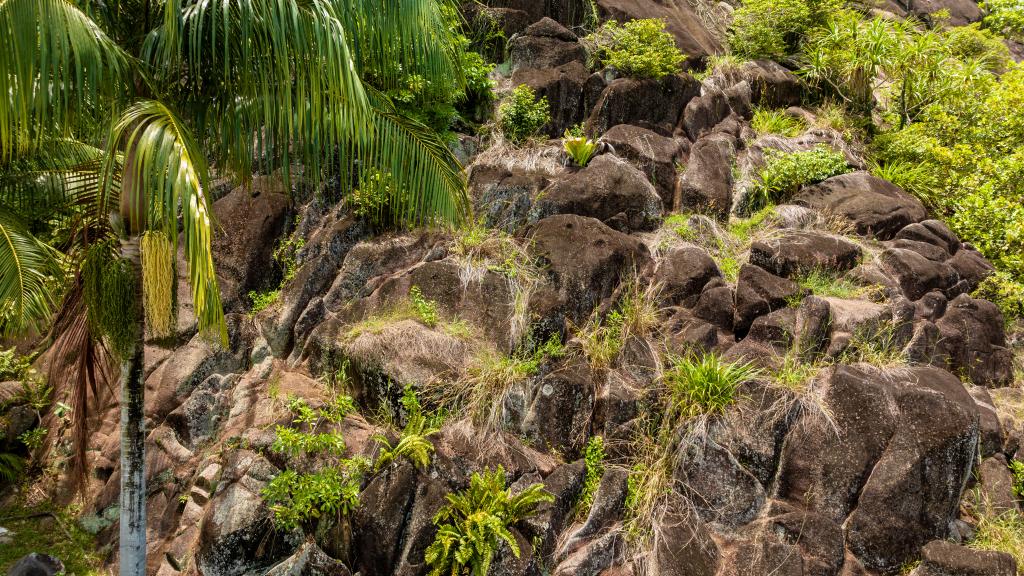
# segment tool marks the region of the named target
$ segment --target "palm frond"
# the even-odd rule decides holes
[[[27,231],[20,220],[7,209],[0,207],[0,334],[6,335],[30,329],[42,329],[49,319],[54,307],[56,286],[53,281],[61,272],[55,251]]]
[[[152,66],[158,82],[179,95],[183,113],[195,123],[197,135],[226,167],[248,180],[256,157],[257,168],[267,172],[280,167],[287,179],[291,164],[301,163],[315,175],[340,144],[368,135],[367,119],[370,106],[352,58],[346,31],[332,4],[324,0],[213,0],[191,3],[182,10],[180,0],[166,2],[164,24],[147,40],[143,57]]]
[[[99,106],[99,95],[112,95],[124,87],[130,59],[94,22],[73,4],[65,0],[2,0],[0,4],[0,37],[4,38],[4,48],[0,53],[0,163],[11,160],[16,155],[38,146],[43,138],[58,134],[66,134],[76,115]]]
[[[111,142],[123,143],[125,151],[125,171],[121,193],[122,204],[137,208],[146,206],[146,214],[135,214],[130,217],[146,222],[144,228],[163,232],[166,237],[174,240],[176,254],[177,248],[179,206],[182,221],[185,257],[188,267],[193,301],[200,329],[217,331],[222,342],[227,343],[227,333],[213,261],[211,240],[214,223],[206,191],[208,187],[208,170],[204,156],[185,125],[168,107],[157,101],[143,99],[126,110],[112,132]],[[104,171],[106,179],[116,172],[115,155],[111,154]]]
[[[461,86],[464,80],[457,53],[457,42],[459,11],[450,0],[333,0],[334,5],[346,29],[355,40],[354,48],[357,66],[364,77],[369,77],[378,88],[385,90],[398,88],[410,77],[418,77],[432,84],[445,85],[453,80]]]
[[[369,165],[392,175],[394,195],[389,205],[392,216],[404,222],[415,224],[461,223],[468,213],[468,201],[463,173],[452,153],[438,137],[424,125],[402,116],[382,103],[374,112],[372,118],[374,131],[372,139],[359,147],[357,154]]]

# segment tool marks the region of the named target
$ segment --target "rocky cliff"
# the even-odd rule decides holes
[[[436,536],[435,515],[475,472],[502,466],[513,492],[540,481],[554,499],[510,529],[521,555],[502,545],[489,573],[506,575],[841,576],[893,574],[921,559],[913,574],[1017,574],[1012,557],[968,549],[982,508],[1017,509],[1008,462],[1020,449],[1023,397],[1015,381],[1013,344],[997,306],[970,295],[993,267],[910,194],[865,171],[862,155],[832,128],[816,128],[812,112],[790,107],[813,127],[798,137],[759,135],[749,127],[753,106],[794,107],[801,105],[800,81],[780,64],[760,60],[698,80],[688,72],[648,81],[589,71],[573,28],[586,16],[576,2],[492,2],[490,9],[512,37],[508,86],[528,83],[552,105],[551,137],[580,122],[610,146],[584,169],[565,165],[559,140],[514,149],[466,138],[466,172],[479,225],[467,231],[380,232],[313,189],[284,190],[273,177],[259,177],[252,187],[225,188],[214,209],[221,229],[215,247],[230,329],[230,347],[214,347],[183,319],[179,341],[147,345],[149,572],[163,576],[179,574],[427,574],[424,552]],[[376,457],[382,446],[375,433],[395,441],[404,422],[400,399],[409,386],[427,407],[456,406],[430,441],[435,452],[426,468],[401,459],[366,474],[358,486],[358,507],[349,514],[329,514],[287,531],[276,524],[262,491],[282,470],[317,470],[318,458],[274,451],[275,426],[294,427],[289,397],[321,407],[340,391],[352,395],[358,408],[336,425],[345,440],[345,456]],[[811,150],[824,143],[844,151],[850,171],[802,189],[792,199],[752,216],[741,211],[750,177],[768,149]],[[677,359],[706,355],[755,369],[726,407],[647,433],[666,402]],[[86,512],[104,542],[116,538],[119,441],[115,408],[96,414]],[[662,17],[695,69],[704,56],[721,51],[719,33],[683,1],[597,0],[601,13],[618,19]],[[254,315],[246,294],[273,286],[282,273],[272,253],[290,240],[295,264],[276,301]],[[604,438],[603,474],[584,508],[579,507],[589,468],[582,458],[594,436]],[[953,18],[978,19],[974,2],[948,2]],[[494,364],[528,357],[528,367],[501,373]],[[889,3],[902,15],[929,7]],[[564,343],[556,355],[541,352],[551,339]]]

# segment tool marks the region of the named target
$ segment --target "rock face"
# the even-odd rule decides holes
[[[600,134],[617,125],[628,124],[652,130],[666,136],[670,135],[678,122],[685,106],[691,99],[699,94],[700,84],[687,74],[665,76],[662,80],[621,78],[614,80],[604,89],[590,113],[587,123],[588,132]]]
[[[794,203],[830,213],[848,219],[859,234],[871,235],[881,239],[890,239],[905,226],[926,219],[926,212],[921,202],[893,184],[865,172],[859,171],[830,178],[818,184],[804,188],[794,199]]]
[[[534,221],[556,214],[574,214],[595,218],[620,231],[627,232],[653,229],[661,216],[661,199],[643,173],[612,155],[601,155],[594,159],[587,167],[576,173],[570,173],[541,192],[535,202],[531,216]]]
[[[805,426],[797,426],[787,439],[782,452],[776,498],[821,515],[841,530],[846,548],[866,567],[880,571],[898,567],[925,542],[946,536],[949,518],[954,514],[970,470],[979,433],[979,416],[973,401],[956,378],[942,370],[931,368],[912,368],[903,373],[888,373],[867,368],[842,366],[834,370],[824,387],[823,397],[832,410],[833,429],[820,415],[805,414]],[[910,501],[905,497],[908,491],[921,494]]]
[[[780,64],[763,60],[721,67],[700,82],[684,70],[656,81],[589,69],[579,34],[594,18],[663,18],[693,71],[723,48],[702,20],[729,8],[669,0],[493,0],[461,6],[468,19],[508,38],[508,62],[493,73],[501,86],[528,84],[551,102],[550,137],[580,122],[606,145],[585,169],[569,165],[558,141],[494,147],[486,133],[459,136],[475,225],[382,231],[357,217],[346,204],[290,197],[281,182],[259,175],[251,189],[232,188],[213,207],[222,226],[213,240],[230,341],[220,348],[184,324],[179,339],[145,343],[149,572],[158,575],[306,575],[423,576],[431,571],[424,554],[437,535],[436,514],[481,471],[503,468],[509,495],[541,482],[553,499],[506,529],[488,573],[495,576],[890,576],[917,560],[914,576],[1009,576],[1018,570],[1009,555],[967,549],[982,514],[1020,513],[1010,460],[1024,460],[1024,393],[1013,369],[1021,332],[1006,323],[997,305],[972,295],[994,266],[904,190],[861,170],[803,188],[791,202],[748,220],[733,220],[737,182],[769,147],[804,150],[839,137],[818,127],[797,138],[755,135],[749,122],[756,105],[808,118],[800,79]],[[338,465],[341,458],[366,461],[353,508],[304,518],[294,530],[279,529],[264,489],[285,470],[304,475]],[[83,522],[116,551],[120,472],[117,404],[98,390]],[[246,292],[276,286],[281,277],[272,253],[286,232],[301,241],[296,269],[273,305],[255,315],[247,311]],[[23,449],[14,439],[39,423],[18,382],[2,382],[0,415],[10,451]],[[423,439],[428,462],[411,461],[407,389],[444,424]],[[309,455],[283,451],[279,426],[315,433],[341,432],[345,446]],[[684,359],[706,359],[710,353],[724,363],[749,363],[755,375],[734,385],[717,371],[694,377],[680,367]],[[351,397],[356,409],[338,422],[295,417],[295,398],[319,415],[341,393]],[[976,20],[971,6],[943,0],[953,19]],[[940,5],[886,3],[883,10],[922,13]],[[68,445],[71,426],[53,424],[57,447]],[[866,165],[857,145],[846,151],[850,166]],[[505,41],[489,46],[504,61]],[[384,463],[385,440],[398,455]]]

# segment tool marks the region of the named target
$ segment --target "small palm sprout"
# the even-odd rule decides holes
[[[595,155],[599,146],[598,142],[587,138],[580,125],[565,131],[563,138],[563,147],[566,153],[575,164],[581,167],[586,167]]]
[[[516,558],[520,557],[520,549],[509,527],[534,513],[541,503],[554,501],[553,496],[544,490],[543,484],[535,483],[513,497],[506,485],[505,472],[500,465],[496,470],[472,474],[468,490],[447,496],[448,504],[434,517],[434,522],[439,528],[434,541],[425,551],[425,559],[431,567],[430,576],[442,576],[466,574],[473,576],[487,576],[495,552],[504,541]]]

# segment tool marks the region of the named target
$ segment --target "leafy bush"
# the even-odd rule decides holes
[[[274,523],[280,529],[286,531],[294,530],[310,520],[332,515],[346,515],[352,512],[358,504],[362,474],[366,463],[358,460],[346,460],[343,465],[327,467],[315,473],[301,474],[293,470],[285,470],[273,478],[261,492],[274,516]]]
[[[584,133],[580,130],[575,132],[571,130],[567,129],[563,137],[563,147],[566,153],[569,157],[577,166],[586,167],[597,151],[598,146],[598,142],[588,139]]]
[[[1015,459],[1010,459],[1009,466],[1013,479],[1014,494],[1019,498],[1024,498],[1024,463]]]
[[[729,363],[714,354],[684,357],[676,360],[671,369],[665,373],[664,380],[672,399],[671,413],[676,417],[688,418],[704,414],[714,414],[723,412],[730,405],[736,401],[740,386],[744,383],[758,377],[761,371],[746,363]]]
[[[546,96],[538,99],[533,89],[527,85],[523,84],[516,87],[511,94],[499,107],[498,122],[500,129],[507,139],[516,144],[520,143],[537,134],[542,127],[550,121],[550,110]]]
[[[751,126],[756,133],[761,134],[775,134],[788,137],[795,137],[802,133],[806,128],[805,123],[800,119],[794,116],[787,114],[785,110],[756,107],[751,122]]]
[[[594,436],[589,439],[584,451],[585,473],[583,486],[576,506],[577,514],[582,515],[589,511],[605,470],[605,459],[604,442],[602,436]]]
[[[804,34],[832,10],[842,4],[836,0],[745,0],[741,6],[735,10],[729,32],[729,46],[733,54],[746,59],[759,59],[764,58],[782,60],[795,53]]]
[[[438,323],[439,317],[437,303],[424,297],[418,286],[412,286],[409,295],[414,310],[420,322],[428,327],[434,328]]]
[[[1016,319],[1024,318],[1024,283],[1016,280],[1005,272],[997,271],[983,280],[973,294],[974,297],[989,300],[998,306],[1002,313],[1005,321],[1010,322]]]
[[[987,0],[979,5],[986,14],[982,21],[984,26],[1015,40],[1024,40],[1024,1],[1018,0]]]
[[[301,431],[290,427],[278,426],[271,450],[290,457],[318,454],[335,457],[336,461],[312,473],[300,473],[293,470],[286,470],[274,477],[263,490],[262,494],[274,516],[274,522],[279,529],[289,531],[304,526],[307,522],[329,515],[350,513],[357,505],[363,474],[370,465],[364,458],[346,459],[341,457],[346,447],[340,432],[335,430],[320,432],[320,427],[326,424],[339,424],[347,414],[354,410],[354,403],[350,396],[341,395],[316,410],[304,400],[296,397],[289,397],[288,406],[293,415],[293,424],[306,427],[308,431]]]
[[[590,45],[592,61],[596,65],[608,65],[631,77],[658,79],[678,72],[685,57],[676,46],[673,36],[665,30],[665,22],[660,19],[643,19],[630,21],[621,26],[614,20],[607,22],[598,30],[585,39],[585,43]]]
[[[430,576],[444,576],[468,573],[473,576],[486,576],[495,553],[503,541],[517,558],[521,554],[515,538],[509,529],[515,523],[532,515],[541,503],[553,501],[553,496],[545,491],[543,484],[535,483],[513,497],[506,485],[504,469],[499,466],[496,470],[473,474],[468,488],[463,492],[447,495],[448,504],[433,518],[438,531],[434,541],[425,551],[425,560],[431,567]]]
[[[408,198],[406,191],[397,188],[390,172],[386,172],[373,168],[369,168],[360,175],[359,185],[349,196],[348,201],[352,207],[354,215],[366,220],[375,226],[381,226],[398,223],[401,217],[402,206]]]
[[[765,151],[765,165],[758,173],[759,180],[752,189],[748,209],[757,210],[769,205],[785,201],[794,194],[803,186],[816,183],[836,175],[843,174],[850,171],[844,155],[827,147],[819,145],[812,150],[787,153],[769,149]]]
[[[13,347],[7,350],[0,350],[0,381],[21,380],[27,376],[30,368],[30,363],[29,358],[18,354],[16,348]]]

